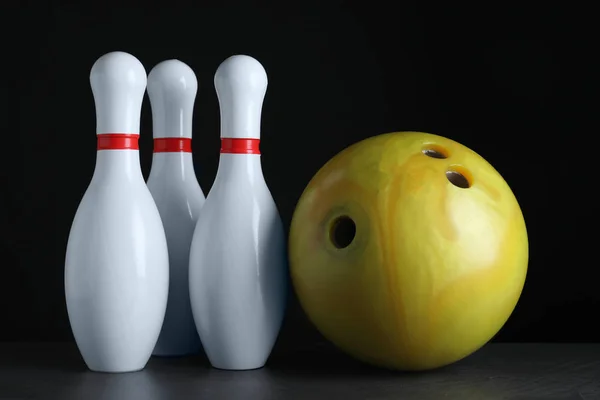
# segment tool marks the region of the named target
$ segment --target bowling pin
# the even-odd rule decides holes
[[[138,147],[141,107],[146,88],[147,78],[143,65],[132,55],[122,52],[111,52],[100,57],[91,68],[90,79],[96,110],[97,152],[95,170],[74,217],[67,244],[65,271],[65,291],[68,314],[74,338],[85,362],[90,370],[100,372],[128,372],[142,370],[148,362],[159,336],[167,304],[169,271],[167,242],[159,213],[142,175]]]
[[[191,311],[188,280],[189,254],[190,246],[199,211],[205,200],[205,196],[199,185],[195,174],[191,150],[193,110],[198,84],[194,73],[190,67],[178,60],[166,60],[157,65],[149,72],[147,90],[151,104],[153,123],[154,151],[151,169],[147,184],[159,210],[166,234],[169,254],[170,275],[167,308],[162,330],[153,354],[159,356],[180,356],[194,354],[202,349]]]
[[[236,55],[225,60],[216,71],[214,82],[220,107],[221,125],[221,153],[215,180],[198,218],[191,245],[189,278],[191,303],[194,318],[204,349],[212,366],[219,369],[244,370],[260,368],[266,363],[279,332],[285,309],[288,286],[286,243],[283,226],[277,208],[263,176],[259,148],[261,112],[268,82],[266,72],[260,63],[250,56]]]

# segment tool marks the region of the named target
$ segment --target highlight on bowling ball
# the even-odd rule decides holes
[[[302,308],[319,331],[341,350],[361,361],[384,368],[409,371],[422,371],[449,365],[477,351],[499,331],[513,312],[524,286],[528,264],[528,240],[525,222],[518,202],[505,180],[485,159],[460,143],[438,135],[416,132],[395,132],[372,137],[346,148],[325,164],[308,184],[296,207],[290,228],[289,257],[291,278]]]

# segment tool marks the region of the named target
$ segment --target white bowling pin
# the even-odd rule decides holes
[[[166,60],[157,65],[149,72],[147,89],[152,109],[154,145],[154,151],[151,170],[147,184],[159,210],[166,233],[169,253],[170,276],[167,309],[161,332],[153,354],[160,356],[181,356],[197,353],[202,349],[191,311],[188,280],[189,254],[190,246],[199,211],[205,201],[205,197],[195,175],[191,148],[193,111],[198,84],[195,75],[190,67],[178,60]]]
[[[90,81],[96,108],[98,146],[94,173],[75,215],[67,244],[65,274],[65,294],[71,328],[84,361],[90,370],[102,372],[129,372],[143,369],[149,360],[160,332],[167,304],[169,272],[167,242],[159,213],[142,175],[138,147],[141,108],[147,81],[146,71],[141,63],[132,55],[122,52],[111,52],[100,57],[91,68]]]
[[[216,178],[200,213],[193,237],[190,255],[190,295],[194,319],[205,351],[214,368],[236,370],[256,369],[264,366],[278,335],[284,314],[288,288],[288,270],[284,229],[276,206],[263,176],[259,149],[261,110],[268,82],[266,73],[261,64],[251,57],[238,55],[228,58],[219,66],[214,79],[221,115],[221,154]]]

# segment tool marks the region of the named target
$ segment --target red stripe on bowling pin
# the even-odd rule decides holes
[[[139,150],[139,134],[97,134],[97,150]]]
[[[158,138],[154,139],[154,153],[171,152],[179,152],[192,153],[191,138],[181,138],[167,137],[165,138]]]
[[[260,139],[250,138],[221,138],[221,148],[220,153],[237,154],[260,154],[259,143],[260,145]]]

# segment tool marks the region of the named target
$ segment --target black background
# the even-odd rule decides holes
[[[194,121],[194,155],[197,176],[205,193],[209,191],[216,172],[219,153],[219,110],[212,77],[220,62],[234,54],[248,54],[258,59],[267,69],[269,84],[263,110],[261,151],[264,173],[287,229],[297,201],[308,181],[326,161],[350,144],[367,137],[391,131],[414,130],[439,134],[463,143],[490,161],[510,184],[521,205],[530,236],[530,260],[527,284],[513,316],[494,340],[503,341],[596,341],[600,338],[597,245],[593,221],[597,218],[594,169],[597,124],[589,124],[598,72],[591,62],[597,51],[585,21],[588,11],[569,4],[502,7],[482,1],[468,6],[399,2],[382,3],[341,1],[289,3],[276,7],[222,2],[220,6],[200,6],[201,2],[167,1],[159,5],[93,2],[80,6],[55,3],[4,3],[0,14],[3,44],[1,65],[0,112],[2,144],[0,202],[0,341],[72,341],[65,305],[63,279],[66,242],[72,218],[91,177],[95,161],[95,112],[88,76],[93,62],[107,51],[122,50],[137,56],[148,71],[159,62],[174,57],[193,67],[199,82]],[[277,349],[306,345],[321,339],[292,301]],[[152,154],[152,124],[147,96],[142,110],[141,164],[147,178]]]

